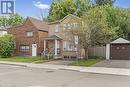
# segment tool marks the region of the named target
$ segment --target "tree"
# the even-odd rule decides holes
[[[0,16],[0,26],[6,27],[11,26],[16,26],[22,24],[24,20],[24,18],[18,14],[12,14],[14,15],[4,16]]]
[[[113,5],[116,0],[95,0],[96,4],[99,5],[109,5],[113,6]]]
[[[85,52],[85,58],[88,59],[88,48],[93,46],[102,45],[103,45],[110,41],[111,39],[112,34],[113,34],[109,28],[107,22],[107,12],[103,9],[99,7],[96,7],[92,9],[88,12],[82,16],[82,22],[80,26],[80,28],[74,29],[72,30],[73,34],[74,35],[78,35],[79,39],[79,44],[81,48],[84,48]]]
[[[115,7],[109,6],[101,6],[101,8],[106,10],[107,14],[107,22],[110,29],[111,27],[112,32],[115,32],[115,36],[112,38],[115,39],[121,37],[127,39],[129,39],[130,41],[130,9],[127,9]]]
[[[5,35],[1,37],[0,38],[0,56],[3,57],[10,57],[12,52],[13,52],[15,45],[15,38],[11,35]]]
[[[22,24],[24,20],[24,18],[18,14],[13,14],[15,15],[10,15],[8,20],[8,24],[11,26],[16,26]]]
[[[51,9],[50,9],[48,18],[50,21],[54,21],[62,19],[64,17],[69,14],[73,14],[78,16],[82,16],[83,12],[84,12],[91,7],[89,1],[90,0],[60,0],[53,2],[51,5]]]
[[[75,4],[76,2],[76,10],[74,14],[79,17],[81,17],[84,13],[85,12],[86,12],[93,8],[94,7],[90,1],[91,0],[76,0]]]

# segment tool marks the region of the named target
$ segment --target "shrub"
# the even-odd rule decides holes
[[[11,35],[7,34],[9,35],[5,35],[1,37],[0,38],[0,57],[10,57],[14,49],[15,45],[15,38]]]

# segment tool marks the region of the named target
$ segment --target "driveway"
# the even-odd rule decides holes
[[[128,76],[110,75],[101,74],[83,73],[75,71],[61,70],[42,69],[34,68],[24,67],[18,66],[6,65],[0,64],[0,87],[130,87],[130,77]]]
[[[115,68],[123,68],[130,69],[130,60],[105,60],[103,61],[98,63],[92,66],[93,67],[102,67]]]

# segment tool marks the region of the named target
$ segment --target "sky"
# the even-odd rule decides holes
[[[48,14],[48,12],[50,8],[50,6],[53,0],[15,0],[15,12],[20,14],[21,15],[25,17],[29,16],[37,18],[40,18],[41,9],[42,10],[44,14],[42,15],[47,16]],[[130,8],[130,0],[116,0],[115,4],[113,5],[125,8]]]

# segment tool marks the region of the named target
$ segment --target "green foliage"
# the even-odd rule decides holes
[[[115,36],[113,36],[113,40],[114,39],[121,37],[126,39],[130,39],[130,9],[125,9],[121,8],[113,7],[106,5],[108,6],[101,6],[101,8],[106,10],[107,14],[107,20],[109,28],[111,28],[111,32],[114,32],[115,34]]]
[[[8,19],[6,17],[2,16],[0,16],[0,26],[5,26],[9,23],[7,23]]]
[[[72,31],[73,33],[73,35],[78,35],[79,37],[79,44],[81,48],[84,48],[85,52],[85,58],[88,58],[88,48],[94,46],[99,45],[103,45],[109,42],[110,41],[113,34],[111,31],[112,30],[108,27],[107,18],[107,13],[105,9],[101,9],[103,8],[99,6],[100,7],[96,7],[90,10],[84,14],[81,18],[82,20],[80,24],[80,28],[78,28]]]
[[[97,45],[102,45],[110,41],[111,37],[110,37],[113,33],[111,31],[108,26],[107,19],[107,12],[103,9],[100,7],[94,7],[96,8],[92,9],[82,16],[82,19],[84,23],[83,24],[80,30],[78,31],[82,34],[80,34],[81,39],[79,40],[81,40],[80,43],[82,47],[83,45],[83,48],[86,48]]]
[[[20,62],[31,63],[35,63],[33,62],[38,63],[44,63],[44,60],[39,57],[25,57],[18,56],[14,57],[10,57],[4,58],[0,58],[0,61],[4,61],[15,62]]]
[[[22,24],[24,20],[24,18],[18,14],[13,14],[15,15],[4,16],[0,16],[0,26],[6,27],[9,26],[14,26]]]
[[[112,6],[116,0],[95,0],[96,4],[99,5],[111,5]]]
[[[15,38],[11,35],[5,35],[1,37],[0,38],[0,56],[3,57],[7,57],[11,56],[12,51],[13,52],[15,44]]]
[[[9,19],[8,20],[8,24],[12,26],[14,26],[22,24],[24,20],[23,17],[17,14],[13,14],[15,15],[10,15]]]
[[[74,0],[76,1],[72,0],[60,0],[56,2],[54,2],[52,3],[51,8],[49,12],[49,14],[48,18],[50,21],[54,21],[62,19],[64,17],[69,14],[74,14],[78,16],[81,16],[83,13],[84,12],[90,8],[91,7],[88,0]]]

